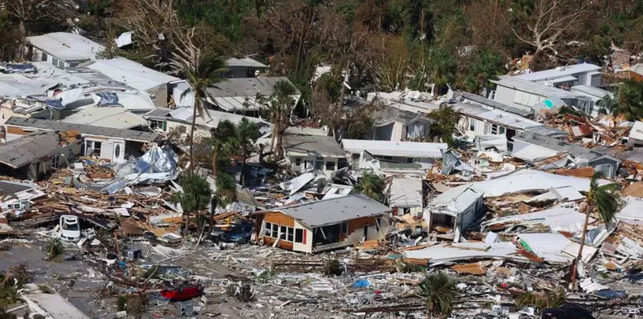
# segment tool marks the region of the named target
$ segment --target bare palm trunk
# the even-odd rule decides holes
[[[242,161],[242,167],[240,181],[241,186],[244,187],[246,186],[245,180],[246,176],[246,169],[247,157],[248,157],[246,152],[244,150]]]
[[[217,173],[217,167],[218,153],[219,153],[218,149],[215,149],[212,158],[212,174],[215,179],[216,179]]]
[[[188,234],[189,222],[189,212],[185,211],[184,210],[185,220],[185,227],[183,233],[184,237],[185,236]]]
[[[273,116],[273,124],[271,140],[270,145],[270,151],[274,153],[275,142],[276,136],[279,131],[278,128],[280,121],[280,110],[277,110]]]
[[[195,171],[194,154],[194,135],[196,123],[197,111],[197,103],[199,103],[199,97],[197,93],[195,91],[195,103],[193,109],[192,120],[190,132],[190,149],[189,153],[190,157],[190,171],[193,172]]]
[[[572,270],[571,283],[572,281],[572,290],[575,291],[576,289],[576,284],[577,270],[579,262],[582,260],[582,254],[585,243],[585,238],[588,226],[590,211],[591,213],[591,209],[588,209],[586,214],[583,228],[581,236],[581,240],[577,258],[576,259],[574,266]]]

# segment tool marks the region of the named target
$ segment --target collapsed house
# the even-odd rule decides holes
[[[572,167],[579,168],[589,166],[594,168],[595,172],[601,173],[604,177],[612,179],[615,177],[622,163],[622,161],[612,156],[577,145],[529,132],[523,132],[514,138],[512,156],[520,159],[532,164],[538,165],[542,162],[555,156],[555,158],[541,166],[545,168],[559,168],[568,166],[568,162],[572,162]]]
[[[256,236],[263,244],[299,252],[312,253],[352,246],[361,241],[384,238],[389,229],[389,218],[390,208],[364,195],[350,195],[346,196],[328,199],[298,205],[288,206],[258,212],[254,214],[256,220],[257,230]]]
[[[558,138],[567,136],[566,132],[545,126],[542,124],[526,118],[500,110],[490,110],[474,104],[460,103],[455,103],[454,107],[462,116],[458,124],[459,131],[471,138],[484,135],[492,135],[505,136],[507,140],[512,140],[515,135],[525,131],[534,129],[539,131],[546,135]]]
[[[67,69],[82,66],[99,72],[114,81],[122,83],[147,94],[156,106],[167,106],[171,96],[176,105],[187,106],[194,99],[188,94],[183,94],[190,88],[185,81],[180,79],[146,67],[141,64],[122,57],[117,57],[110,59],[101,58],[101,52],[105,52],[105,47],[78,34],[61,32],[57,32],[36,36],[27,37],[28,46],[27,55],[30,60],[36,62],[40,61],[48,63],[61,69]]]
[[[347,166],[346,153],[335,140],[334,137],[314,135],[294,135],[290,134],[283,137],[283,149],[287,164],[296,172],[302,173],[313,169],[321,171],[328,176],[336,170]]]
[[[373,140],[392,141],[398,142],[403,141],[425,141],[429,139],[430,135],[430,128],[432,120],[425,116],[427,114],[406,111],[395,108],[384,108],[375,115],[375,121],[371,135]]]
[[[483,192],[476,190],[469,185],[463,185],[447,190],[430,201],[423,213],[423,217],[428,225],[428,232],[430,237],[452,240],[459,243],[460,238],[464,231],[470,229],[473,223],[477,221],[484,207],[483,198]]]
[[[502,76],[497,80],[490,81],[496,85],[496,90],[492,92],[493,100],[498,102],[536,113],[542,111],[557,112],[561,107],[568,106],[573,106],[585,112],[592,111],[587,109],[589,106],[589,101],[584,95],[568,91],[554,87],[547,86],[516,77],[508,76]]]
[[[424,207],[423,192],[423,180],[419,178],[391,178],[388,203],[392,210],[392,215],[398,215],[411,214],[414,216],[420,215]]]
[[[270,98],[275,91],[276,85],[281,82],[286,82],[295,90],[290,96],[293,108],[298,102],[301,94],[289,80],[287,77],[269,77],[267,78],[231,78],[226,81],[217,83],[216,87],[208,87],[207,92],[206,101],[210,104],[211,108],[236,113],[242,113],[246,115],[258,116],[260,111],[266,107],[265,103],[270,102]]]
[[[189,133],[192,125],[193,107],[180,107],[175,109],[161,108],[157,108],[145,114],[143,117],[147,122],[150,129],[166,134],[177,133],[181,135],[183,141]],[[245,119],[259,126],[263,129],[269,125],[258,118],[209,109],[205,109],[203,116],[197,116],[195,122],[196,126],[194,135],[197,140],[201,138],[207,138],[211,136],[211,130],[217,128],[219,123],[223,121],[229,121],[236,125]]]
[[[65,132],[72,131],[77,132],[82,138],[83,149],[75,153],[97,158],[109,160],[113,162],[123,162],[127,160],[129,155],[140,150],[146,145],[151,145],[160,142],[161,136],[155,133],[139,131],[118,129],[106,127],[67,123],[29,118],[12,117],[5,122],[6,134],[6,140],[25,145],[30,142],[23,140],[30,132],[46,131],[61,131]]]
[[[447,149],[447,143],[405,142],[381,141],[343,139],[341,142],[343,148],[349,156],[352,167],[360,169],[370,169],[378,171],[383,170],[391,170],[389,171],[420,169],[424,167],[430,167],[438,159],[442,157],[441,150]]]
[[[74,158],[81,153],[82,140],[79,135],[78,131],[68,130],[64,132],[60,131],[42,131],[29,133],[18,139],[14,139],[4,144],[0,144],[0,175],[11,176],[32,180],[42,179],[47,174],[51,172],[52,168],[56,168],[69,165]]]

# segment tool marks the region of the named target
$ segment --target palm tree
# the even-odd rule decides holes
[[[237,186],[235,182],[233,177],[227,173],[219,172],[216,177],[215,181],[216,189],[215,193],[211,202],[211,212],[209,220],[208,219],[210,230],[213,230],[214,222],[213,218],[215,211],[216,207],[225,207],[230,204],[237,200]]]
[[[211,135],[207,142],[212,146],[212,174],[215,178],[218,176],[217,163],[219,157],[222,153],[229,154],[233,153],[233,152],[236,147],[236,136],[237,134],[235,125],[232,122],[225,120],[218,123],[217,127],[210,130]]]
[[[296,100],[292,96],[297,92],[295,87],[289,82],[283,79],[275,84],[273,93],[269,99],[268,108],[273,124],[271,141],[270,146],[272,151],[276,150],[277,158],[279,159],[283,158],[283,135],[284,135],[289,123],[289,117],[295,105]]]
[[[373,173],[369,172],[365,172],[362,177],[362,178],[354,187],[352,192],[354,193],[363,194],[383,203],[385,199],[384,192],[386,185],[384,179],[377,175]]]
[[[590,188],[585,201],[581,207],[581,211],[586,214],[585,219],[584,226],[581,234],[579,251],[572,272],[572,289],[575,289],[575,285],[577,272],[577,265],[580,260],[582,260],[582,254],[585,243],[585,239],[590,215],[597,210],[599,219],[604,222],[607,227],[613,220],[619,205],[617,196],[614,192],[617,184],[612,184],[601,186],[598,185],[598,178],[600,177],[600,173],[596,173],[591,180],[590,184]]]
[[[245,118],[243,118],[236,128],[236,145],[240,148],[242,157],[241,185],[245,185],[246,168],[246,164],[248,159],[256,149],[255,144],[258,138],[262,136],[256,124],[252,122]]]
[[[194,29],[191,29],[185,38],[181,38],[181,44],[176,46],[176,50],[172,54],[172,58],[170,61],[170,66],[174,73],[182,74],[187,80],[191,88],[182,94],[194,93],[194,102],[192,120],[190,132],[190,167],[192,172],[196,166],[194,162],[194,134],[197,115],[204,118],[205,110],[203,99],[209,96],[208,88],[216,88],[216,84],[225,80],[222,74],[226,69],[226,65],[225,61],[222,57],[208,52],[204,52],[191,41],[194,34]]]
[[[441,272],[427,276],[420,284],[420,293],[426,300],[427,318],[429,318],[433,315],[443,315],[448,316],[451,312],[453,308],[453,302],[457,294],[456,281],[452,279],[442,272]]]
[[[438,94],[440,88],[452,82],[455,77],[455,70],[457,65],[455,59],[445,50],[438,48],[433,48],[429,54],[428,61],[430,72],[429,77],[434,85],[434,98],[437,98]]]
[[[182,176],[179,183],[182,188],[182,191],[174,193],[170,201],[175,204],[181,204],[185,218],[186,225],[184,231],[184,235],[188,234],[189,220],[190,213],[197,213],[207,207],[211,200],[211,192],[209,183],[203,178],[193,173],[189,173]]]
[[[610,111],[615,116],[623,115],[628,121],[635,121],[640,120],[643,116],[643,84],[632,80],[628,80],[619,85],[619,86],[615,92],[613,97],[607,95],[597,103],[601,108]]]
[[[427,116],[429,118],[433,121],[430,128],[430,134],[434,139],[439,138],[444,142],[450,145],[453,143],[453,137],[457,130],[457,126],[460,119],[461,115],[453,106],[443,103],[438,110],[431,111]]]

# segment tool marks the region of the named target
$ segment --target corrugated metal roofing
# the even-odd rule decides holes
[[[363,217],[378,216],[385,215],[391,212],[389,208],[365,195],[359,194],[312,202],[270,210],[271,211],[279,211],[311,227],[317,227],[336,224],[346,221]],[[262,211],[261,214],[270,211]]]

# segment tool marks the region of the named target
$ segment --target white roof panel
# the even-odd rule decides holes
[[[86,67],[98,71],[115,81],[121,82],[140,91],[146,91],[171,82],[180,81],[180,79],[169,75],[146,67],[139,63],[123,58],[119,58],[98,60]]]
[[[556,79],[569,76],[580,73],[592,72],[601,71],[602,67],[587,63],[579,63],[581,64],[568,65],[568,66],[535,72],[524,74],[515,77],[529,81],[542,81],[550,79]]]
[[[138,115],[132,113],[122,107],[97,107],[91,106],[89,107],[81,108],[75,113],[62,119],[61,122],[66,123],[80,124],[93,125],[118,129],[129,129],[144,126],[147,124],[144,118]]]
[[[509,194],[541,190],[547,190],[553,187],[571,186],[580,192],[587,192],[589,189],[590,179],[568,176],[557,175],[535,170],[524,169],[515,171],[497,178],[485,181],[477,182],[471,184],[472,189],[484,193],[484,197],[496,197]],[[599,180],[599,185],[605,185],[613,182],[605,180]]]
[[[393,156],[400,157],[423,158],[441,158],[442,156],[441,150],[445,150],[449,147],[444,143],[409,142],[382,141],[378,140],[362,140],[342,139],[342,145],[345,151],[355,154],[359,154],[366,151],[376,156]]]
[[[636,121],[630,131],[629,136],[631,138],[639,140],[643,140],[643,122],[639,121]]]
[[[558,154],[558,152],[554,151],[535,145],[528,145],[516,151],[512,151],[511,156],[525,161],[531,163],[537,162],[544,159],[554,156]]]
[[[418,178],[394,178],[391,183],[390,198],[389,203],[391,207],[422,207],[422,180]]]
[[[562,99],[571,98],[576,98],[578,95],[571,92],[556,88],[543,85],[543,84],[531,82],[517,77],[507,76],[502,76],[497,80],[490,80],[498,85],[508,87],[517,90],[532,93],[540,96],[549,98],[555,96]]]
[[[428,208],[431,210],[437,209],[443,212],[450,212],[454,215],[464,212],[464,211],[481,197],[483,196],[483,192],[479,190],[473,189],[472,184],[465,184],[448,190],[437,196],[428,204]]]
[[[57,32],[36,36],[27,37],[27,40],[35,47],[65,61],[81,61],[95,59],[97,53],[104,51],[105,47],[78,34],[63,32]]]
[[[240,58],[234,58],[234,57],[226,60],[226,62],[227,66],[232,67],[244,67],[263,68],[267,68],[268,66],[255,60],[248,57]]]

